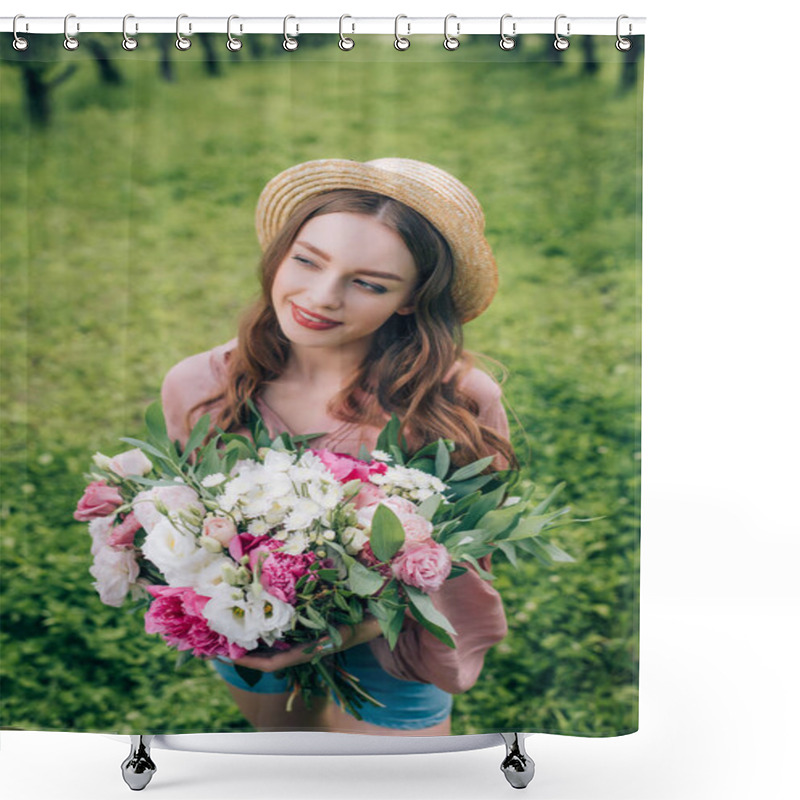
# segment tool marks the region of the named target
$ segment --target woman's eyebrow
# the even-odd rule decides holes
[[[366,270],[358,270],[358,273],[370,276],[403,282],[403,278],[392,273]],[[297,240],[297,243],[303,246],[327,262],[331,260],[330,255],[311,244],[302,240]]]

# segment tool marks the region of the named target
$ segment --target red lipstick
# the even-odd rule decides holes
[[[323,317],[298,306],[292,302],[291,304],[293,319],[302,326],[314,330],[326,330],[337,326],[343,323]]]

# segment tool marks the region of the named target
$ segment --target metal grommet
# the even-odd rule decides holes
[[[17,21],[26,17],[20,14],[14,17],[12,26],[13,38],[12,46],[16,50],[21,52],[27,50],[29,44],[28,40],[18,35],[17,28]],[[28,27],[26,22],[26,32]]]
[[[457,19],[457,15],[453,14],[449,14],[445,17],[444,24],[444,40],[443,45],[447,50],[452,51],[458,48],[460,44],[458,38],[449,35],[448,30],[448,24],[450,19]],[[456,22],[456,37],[460,32],[460,23]]]
[[[70,36],[68,30],[68,23],[71,18],[76,18],[76,14],[69,14],[65,16],[64,25],[64,41],[63,45],[65,49],[72,51],[77,49],[79,45],[77,38]],[[76,31],[79,31],[79,24],[76,24]]]
[[[241,40],[234,37],[231,32],[231,24],[234,19],[239,19],[239,17],[235,15],[228,16],[227,27],[227,35],[228,39],[226,45],[227,49],[232,52],[236,52],[242,49],[243,44]],[[240,25],[240,32],[242,30]]]
[[[122,48],[127,51],[131,51],[136,49],[138,45],[138,41],[134,38],[130,37],[127,32],[127,21],[130,19],[135,19],[134,15],[128,14],[124,16],[122,24],[122,31],[123,39],[121,43]],[[138,23],[134,26],[138,32]]]
[[[565,51],[569,46],[569,40],[560,36],[558,29],[559,20],[567,18],[564,14],[556,15],[554,26],[554,32],[555,36],[554,45],[555,49],[559,51]],[[568,21],[567,26],[567,35],[570,35],[570,24]]]
[[[515,39],[504,33],[504,24],[506,19],[512,18],[512,14],[505,14],[501,17],[500,24],[500,37],[499,44],[500,48],[506,51],[513,49],[516,43]],[[516,36],[516,23],[512,21],[512,36]]]
[[[399,21],[402,19],[407,19],[407,15],[398,15],[395,19],[395,36],[394,47],[399,51],[406,51],[410,46],[410,39],[399,36]],[[407,36],[410,36],[410,23],[407,23]]]
[[[631,49],[632,43],[630,39],[622,37],[620,33],[620,24],[622,19],[629,19],[628,15],[621,15],[617,18],[616,25],[616,33],[617,39],[615,46],[620,52],[625,52]],[[632,31],[632,26],[629,22],[628,27],[628,34],[630,35]]]
[[[345,37],[343,33],[343,23],[345,19],[352,19],[351,15],[345,14],[340,17],[339,24],[339,46],[341,50],[346,51],[352,50],[355,43],[353,39],[348,37]],[[352,32],[355,32],[355,24],[352,23]]]
[[[179,14],[176,20],[176,40],[175,44],[176,48],[182,51],[188,50],[191,46],[191,40],[183,36],[180,31],[180,23],[183,18],[188,18],[188,14]],[[189,30],[191,33],[191,22],[189,25]]]
[[[283,31],[284,39],[282,46],[287,51],[293,51],[297,49],[299,43],[297,39],[289,36],[287,29],[288,21],[297,18],[291,15],[287,15],[284,19]],[[299,33],[299,26],[296,26],[296,33]]]

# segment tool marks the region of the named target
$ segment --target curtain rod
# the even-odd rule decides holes
[[[288,17],[235,17],[231,22],[231,32],[237,36],[249,34],[287,34],[294,36],[310,33],[341,34],[345,35],[376,34],[411,36],[418,34],[445,35],[445,17],[354,17],[346,14],[341,21],[339,17],[309,17],[292,15]],[[506,36],[525,34],[554,34],[557,25],[560,36],[581,35],[598,35],[617,36],[618,30],[621,36],[640,35],[645,33],[645,17],[623,17],[619,20],[615,17],[572,17],[565,15],[554,17],[516,17],[505,14],[502,26]],[[85,33],[122,33],[122,17],[86,17],[72,14],[67,17],[28,17],[20,14],[15,28],[18,34],[65,34],[65,26],[69,35],[75,37]],[[447,33],[454,37],[470,34],[500,34],[500,17],[462,17],[448,15]],[[177,33],[178,17],[139,17],[129,15],[125,27],[128,35],[155,33]],[[229,17],[203,17],[180,15],[180,34],[186,37],[194,33],[227,33]],[[0,17],[0,32],[14,31],[14,17]]]

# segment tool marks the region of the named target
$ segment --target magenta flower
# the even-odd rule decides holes
[[[132,547],[134,542],[135,534],[142,526],[134,513],[128,513],[119,525],[113,526],[110,530],[107,542],[109,545],[117,547]]]
[[[145,615],[145,631],[151,634],[158,633],[170,645],[180,650],[192,650],[194,655],[200,657],[210,657],[222,655],[235,660],[246,654],[246,649],[228,641],[226,637],[210,629],[207,619],[203,615],[203,610],[210,598],[199,595],[187,587],[150,586],[146,589],[153,595],[154,599]]]
[[[346,454],[336,453],[324,450],[312,450],[313,454],[318,457],[340,483],[345,483],[357,479],[367,483],[371,474],[385,474],[388,465],[379,461],[367,462],[352,457]]]
[[[295,555],[278,551],[284,543],[267,535],[257,537],[247,533],[242,533],[235,537],[229,545],[229,553],[239,562],[245,554],[249,556],[249,568],[258,576],[262,586],[268,592],[286,603],[292,604],[296,602],[296,584],[299,579],[309,573],[309,566],[317,560],[315,553],[307,553]]]

